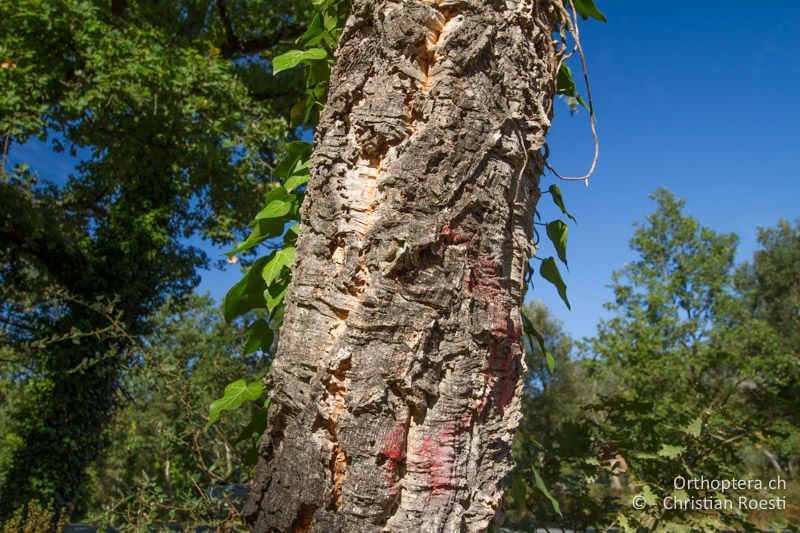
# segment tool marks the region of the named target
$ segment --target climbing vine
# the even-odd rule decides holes
[[[242,279],[231,288],[224,299],[224,319],[229,322],[255,310],[262,314],[247,327],[243,355],[259,350],[270,354],[282,321],[284,307],[283,300],[290,282],[299,225],[299,209],[303,201],[308,180],[312,143],[300,140],[285,143],[283,156],[272,172],[273,186],[265,195],[264,206],[250,223],[251,231],[247,239],[225,254],[230,258],[252,251],[261,245],[270,250],[269,254],[255,260],[246,271]],[[290,125],[301,133],[307,133],[315,127],[326,99],[335,49],[349,9],[350,0],[313,0],[316,12],[304,34],[297,39],[298,47],[272,59],[272,75],[294,68],[304,68],[306,75],[306,96],[291,108]],[[249,383],[243,378],[226,386],[223,396],[210,405],[209,425],[213,424],[223,411],[237,409],[246,404],[258,401],[265,394],[260,379]],[[252,450],[245,463],[254,464],[258,440],[265,430],[269,400],[253,410],[250,422],[236,441],[252,440]]]

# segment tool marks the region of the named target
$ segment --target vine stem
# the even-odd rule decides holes
[[[563,176],[557,171],[545,160],[545,164],[550,171],[558,178],[565,181],[583,181],[588,188],[589,179],[594,173],[599,157],[599,140],[596,129],[596,123],[591,88],[589,80],[585,56],[581,45],[577,17],[577,12],[574,5],[573,0],[569,0],[569,4],[575,18],[567,11],[561,3],[555,3],[559,8],[566,19],[567,26],[570,33],[575,41],[575,47],[581,60],[584,81],[586,86],[590,118],[590,125],[593,137],[594,145],[594,156],[589,170],[584,176],[576,177],[567,177]]]

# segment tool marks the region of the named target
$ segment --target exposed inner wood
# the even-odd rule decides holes
[[[417,49],[418,57],[418,64],[423,76],[421,86],[421,90],[426,92],[430,89],[431,85],[432,68],[439,58],[437,48],[440,38],[446,27],[450,19],[450,12],[438,9],[434,12],[434,16],[427,21],[425,25],[426,30],[424,41]]]

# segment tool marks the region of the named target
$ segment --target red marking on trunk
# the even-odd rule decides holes
[[[399,422],[388,436],[384,446],[380,453],[389,460],[385,466],[387,471],[386,478],[389,485],[391,494],[396,494],[398,491],[397,481],[398,475],[398,467],[405,461],[406,457],[407,425],[405,422]]]
[[[441,231],[443,235],[449,243],[456,244],[460,244],[465,243],[469,241],[471,237],[464,231],[459,228],[456,222],[450,221],[452,222]]]
[[[468,290],[480,301],[487,302],[495,302],[501,295],[503,291],[500,282],[501,265],[489,258],[479,256],[470,260],[471,269],[467,281]]]
[[[482,303],[490,324],[491,340],[486,348],[488,352],[488,358],[485,370],[487,390],[485,397],[480,399],[475,409],[477,415],[482,414],[493,399],[501,416],[505,415],[505,410],[516,392],[517,370],[521,354],[520,338],[521,326],[518,307],[509,301],[509,296],[503,287],[503,268],[501,262],[472,247],[469,252],[468,261],[470,269],[464,280],[465,285],[476,301]],[[462,416],[462,427],[468,427],[472,422],[472,414]]]
[[[415,453],[415,464],[427,472],[427,482],[431,489],[431,496],[444,495],[454,490],[453,472],[455,455],[455,444],[458,422],[453,422],[441,430],[438,435],[424,435],[421,448]]]
[[[406,444],[407,430],[405,421],[397,424],[393,430],[388,436],[384,447],[380,453],[386,457],[392,462],[397,462],[406,458]]]
[[[498,412],[503,416],[507,406],[513,397],[516,387],[516,374],[515,370],[521,349],[518,341],[510,342],[510,337],[503,339],[494,339],[490,346],[490,353],[485,371],[490,387],[489,395],[496,397]],[[489,404],[481,402],[479,410]]]
[[[503,339],[509,336],[510,332],[513,332],[514,327],[513,322],[509,328],[511,312],[510,306],[500,303],[490,304],[492,325],[492,335],[500,339]]]
[[[456,245],[468,242],[471,240],[472,236],[466,232],[459,228],[457,221],[452,221],[441,230],[441,234],[433,249],[434,253],[440,256],[442,256],[449,245],[456,244]]]

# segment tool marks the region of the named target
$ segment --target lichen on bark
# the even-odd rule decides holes
[[[243,510],[254,531],[483,531],[495,517],[502,499],[501,481],[510,468],[510,446],[520,415],[522,356],[520,309],[525,290],[525,272],[532,250],[532,224],[544,162],[540,153],[549,124],[559,57],[551,34],[556,11],[548,1],[416,0],[355,0],[340,42],[328,102],[318,127],[293,276],[277,353],[267,384],[273,402],[253,488]]]

